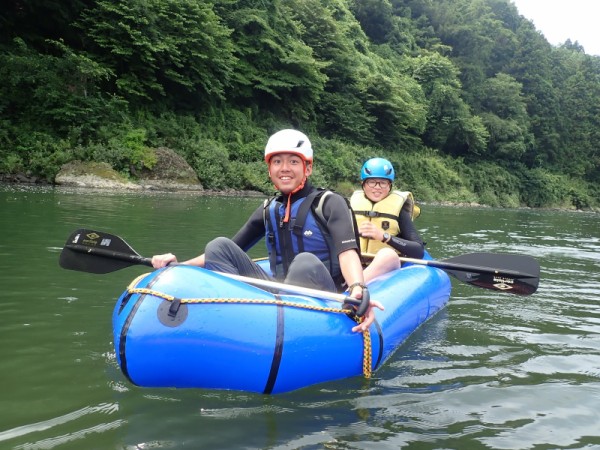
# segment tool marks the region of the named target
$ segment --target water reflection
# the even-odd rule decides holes
[[[433,256],[443,259],[472,252],[497,252],[535,256],[541,264],[541,281],[537,294],[526,298],[474,287],[453,279],[453,295],[447,308],[422,327],[399,349],[371,380],[356,378],[329,383],[278,396],[197,390],[141,389],[125,381],[116,363],[111,341],[110,318],[115,300],[130,281],[148,268],[135,267],[101,276],[61,270],[56,261],[65,239],[74,229],[86,227],[120,235],[144,256],[171,250],[183,259],[199,254],[208,240],[218,235],[231,236],[262,200],[258,198],[219,198],[188,194],[151,193],[135,194],[11,187],[0,190],[0,282],[4,293],[0,318],[3,406],[0,410],[0,448],[244,448],[248,449],[347,448],[489,448],[506,449],[586,447],[600,446],[596,400],[600,389],[600,235],[596,215],[584,213],[480,208],[455,208],[427,205],[417,224]],[[260,243],[252,256],[260,256],[264,249]]]

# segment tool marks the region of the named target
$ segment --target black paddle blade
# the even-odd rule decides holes
[[[98,274],[110,273],[136,264],[151,265],[148,259],[142,257],[123,240],[117,236],[98,231],[83,229],[78,229],[71,234],[67,240],[60,255],[59,263],[62,268]]]
[[[540,268],[539,263],[532,257],[520,255],[489,253],[472,253],[446,259],[442,262],[447,266],[443,269],[461,281],[480,287],[525,296],[535,293],[539,285]]]

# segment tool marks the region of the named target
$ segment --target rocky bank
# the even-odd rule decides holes
[[[132,176],[128,177],[116,171],[108,163],[72,161],[63,166],[55,178],[55,184],[61,186],[84,187],[135,190],[181,190],[202,191],[203,187],[191,166],[178,154],[172,150],[162,147],[155,150],[157,162],[152,169],[130,170]]]

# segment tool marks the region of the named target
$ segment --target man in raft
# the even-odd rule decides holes
[[[269,280],[281,280],[285,283],[333,292],[341,290],[345,282],[349,296],[362,299],[365,286],[353,215],[345,199],[337,193],[313,187],[308,180],[313,168],[313,148],[307,136],[298,130],[284,129],[272,135],[265,146],[265,159],[271,181],[279,192],[277,196],[260,205],[233,238],[218,237],[208,243],[203,254],[182,263],[203,267],[210,270]],[[264,236],[266,240],[272,274],[266,273],[245,253]],[[374,307],[384,310],[378,301],[371,301],[362,322],[351,329],[356,332],[366,331],[375,318]],[[178,261],[174,254],[153,255],[152,264],[156,269]]]

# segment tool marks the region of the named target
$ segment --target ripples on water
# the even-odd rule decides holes
[[[472,252],[501,252],[534,256],[541,264],[541,283],[534,296],[522,297],[472,287],[454,280],[452,297],[448,307],[419,329],[369,381],[358,378],[325,384],[278,396],[192,390],[139,389],[126,381],[118,369],[110,341],[110,316],[116,296],[141,270],[129,269],[105,277],[58,270],[55,263],[65,238],[73,229],[85,226],[121,235],[145,256],[161,251],[173,251],[186,257],[194,255],[210,238],[220,234],[231,235],[261,199],[213,199],[187,195],[108,195],[101,193],[0,191],[1,208],[0,265],[5,296],[0,322],[2,337],[3,407],[0,413],[0,448],[37,449],[55,448],[142,449],[202,448],[305,449],[489,448],[493,449],[600,448],[598,401],[600,393],[600,235],[596,215],[583,213],[453,208],[426,206],[417,223],[433,255],[442,259]]]
[[[452,424],[465,434],[471,417],[477,417],[478,426],[468,433],[473,439],[490,448],[534,448],[539,446],[581,448],[590,443],[600,445],[598,416],[596,411],[600,374],[600,311],[598,307],[600,288],[600,243],[595,215],[572,213],[533,213],[525,220],[512,222],[518,231],[504,232],[504,228],[479,228],[475,231],[462,234],[461,252],[502,252],[534,256],[542,265],[539,291],[532,297],[508,297],[498,293],[480,290],[476,293],[456,284],[448,312],[454,317],[447,329],[447,336],[463,335],[456,340],[436,341],[433,351],[449,357],[444,364],[429,370],[435,374],[431,384],[446,383],[451,386],[458,381],[462,386],[434,398],[443,404],[456,404]],[[418,372],[418,383],[427,382]]]

